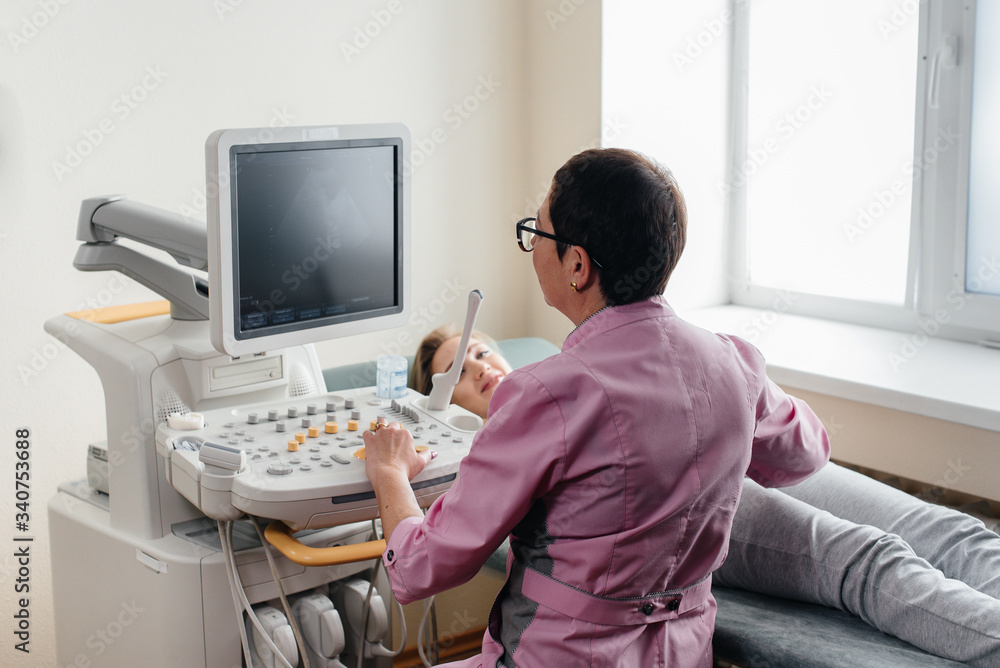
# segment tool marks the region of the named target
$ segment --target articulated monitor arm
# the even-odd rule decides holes
[[[204,223],[154,207],[127,201],[121,195],[85,199],[81,206],[77,237],[83,244],[78,251],[73,266],[82,271],[119,271],[168,299],[171,303],[172,318],[183,320],[200,320],[209,318],[207,283],[193,274],[116,243],[118,238],[127,238],[169,253],[179,264],[199,270],[207,270],[207,231]]]

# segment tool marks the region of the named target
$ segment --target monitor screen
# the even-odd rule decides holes
[[[222,131],[241,135],[209,139],[209,182],[215,178],[218,195],[210,207],[210,301],[213,341],[217,348],[232,355],[271,350],[291,344],[321,340],[401,325],[407,305],[407,198],[403,165],[409,138],[402,126],[343,126],[332,128],[286,128],[270,131],[273,141],[247,141],[254,131]]]

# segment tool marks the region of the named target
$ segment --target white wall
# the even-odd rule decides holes
[[[82,198],[113,193],[174,211],[193,209],[203,218],[204,140],[216,128],[395,121],[407,123],[414,138],[413,208],[415,245],[414,302],[431,316],[400,331],[319,346],[323,365],[371,358],[408,335],[415,341],[434,323],[463,318],[466,291],[477,286],[487,294],[480,325],[500,337],[528,333],[519,295],[530,285],[512,236],[510,215],[524,200],[524,8],[522,3],[449,0],[341,2],[256,2],[179,0],[157,3],[9,0],[0,7],[0,276],[6,290],[0,332],[6,348],[0,369],[0,492],[3,522],[0,564],[0,610],[4,610],[2,664],[54,665],[52,607],[45,505],[60,482],[84,476],[85,445],[104,438],[104,398],[98,378],[85,362],[43,332],[43,322],[54,315],[95,305],[123,304],[157,297],[114,274],[85,274],[72,269],[77,212]],[[14,653],[10,641],[14,608],[13,485],[15,428],[32,429],[30,533],[34,538],[31,567],[31,655]],[[376,35],[352,54],[344,50],[366,28]],[[461,116],[449,112],[456,103],[475,109]],[[440,127],[444,143],[428,139]]]
[[[43,322],[56,313],[157,298],[152,293],[114,274],[85,274],[72,269],[78,204],[85,197],[115,193],[162,208],[204,216],[203,141],[212,130],[225,127],[404,121],[414,138],[414,320],[401,330],[318,345],[324,366],[372,358],[399,345],[408,353],[430,325],[463,318],[466,291],[477,286],[487,294],[479,325],[496,336],[541,335],[559,344],[572,325],[541,302],[529,260],[514,244],[513,221],[536,210],[555,170],[571,155],[600,141],[644,149],[674,168],[688,196],[692,222],[689,247],[667,295],[681,305],[713,303],[721,283],[721,205],[708,194],[722,163],[722,41],[688,73],[671,72],[669,60],[652,67],[630,54],[616,66],[649,73],[631,90],[604,90],[602,120],[602,6],[599,0],[541,0],[465,2],[461,0],[319,2],[176,1],[168,3],[75,3],[68,0],[8,0],[0,9],[0,276],[8,289],[0,332],[7,347],[0,368],[0,493],[6,508],[0,564],[0,611],[14,611],[13,505],[14,431],[24,425],[32,430],[30,534],[35,536],[31,569],[32,653],[26,658],[4,644],[0,663],[54,664],[51,587],[45,506],[60,482],[84,476],[85,446],[104,437],[104,399],[98,378],[88,365],[42,331]],[[669,105],[651,109],[684,131],[684,141],[650,147],[641,131],[650,119],[625,118],[615,100],[659,88],[658,75],[673,86],[703,95],[689,111]],[[644,13],[613,15],[636,26],[635,48],[677,47],[724,3],[714,2],[657,33]],[[700,151],[708,157],[708,168],[693,159]],[[445,141],[430,139],[439,128]],[[470,111],[456,116],[456,103]]]
[[[701,2],[626,0],[605,3],[565,0],[559,3],[529,3],[525,75],[527,144],[526,187],[530,195],[516,216],[533,215],[548,189],[553,174],[567,158],[580,150],[600,145],[626,147],[647,153],[674,171],[687,200],[689,219],[687,247],[665,293],[669,301],[681,311],[727,302],[726,283],[725,201],[718,184],[724,182],[728,93],[729,25],[728,0]],[[524,297],[530,307],[530,332],[560,343],[573,327],[567,319],[544,304],[537,291]]]
[[[728,76],[731,33],[730,0],[649,2],[645,0],[621,0],[604,4],[601,100],[606,145],[632,148],[652,156],[672,170],[685,195],[688,211],[687,245],[664,295],[680,311],[728,302],[726,281],[725,200],[719,184],[725,182],[727,134]]]

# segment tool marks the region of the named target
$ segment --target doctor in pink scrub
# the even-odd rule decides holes
[[[416,453],[409,433],[393,423],[375,433],[366,432],[366,470],[376,492],[388,545],[383,557],[395,595],[404,604],[469,581],[504,539],[510,538],[507,580],[493,606],[481,654],[454,666],[710,666],[715,604],[710,591],[712,572],[723,562],[745,474],[764,486],[789,485],[807,478],[828,461],[828,438],[816,414],[768,380],[761,353],[739,338],[708,333],[679,319],[661,295],[685,244],[687,218],[683,196],[671,172],[640,154],[620,149],[591,149],[575,156],[558,170],[537,216],[516,223],[519,246],[530,254],[544,300],[576,325],[557,355],[508,373],[492,391],[488,421],[477,435],[453,487],[422,515],[408,484],[429,460],[430,452]]]

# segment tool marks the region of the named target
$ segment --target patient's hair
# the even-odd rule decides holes
[[[687,218],[685,199],[671,171],[644,155],[625,149],[608,148],[586,150],[569,159],[554,175],[550,195],[549,212],[555,234],[565,237],[591,251],[603,268],[598,270],[600,291],[608,305],[631,303],[661,294],[685,246]],[[558,257],[562,258],[568,246],[560,243],[557,247]]]
[[[432,388],[432,379],[433,373],[431,369],[432,360],[439,347],[447,340],[461,335],[462,331],[453,324],[449,323],[437,328],[424,337],[417,349],[412,367],[410,371],[409,386],[424,395],[429,395]],[[490,337],[477,330],[473,330],[472,337],[492,348],[496,348],[495,341]]]

